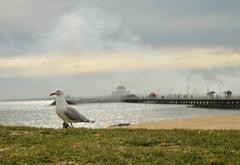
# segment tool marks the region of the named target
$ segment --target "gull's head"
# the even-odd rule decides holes
[[[56,92],[51,93],[50,96],[56,95],[57,96],[63,96],[64,94],[63,90],[59,89],[58,89],[56,90],[54,91]]]

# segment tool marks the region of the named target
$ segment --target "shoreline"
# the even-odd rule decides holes
[[[211,130],[240,130],[240,115],[238,114],[236,115],[226,115],[212,116],[200,117],[196,117],[189,119],[179,119],[167,120],[163,120],[155,122],[150,122],[133,125],[117,127],[113,127],[116,128],[122,128],[141,129],[192,129]]]

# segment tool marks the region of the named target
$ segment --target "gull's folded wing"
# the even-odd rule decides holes
[[[64,114],[71,120],[81,122],[90,122],[86,117],[78,112],[73,108],[71,107],[67,107],[67,110],[64,111]]]

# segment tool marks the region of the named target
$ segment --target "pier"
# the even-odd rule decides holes
[[[130,99],[125,99],[121,100],[124,102],[131,103],[140,103],[159,104],[178,104],[187,105],[195,107],[211,108],[226,109],[240,109],[240,99],[230,99],[225,98],[221,99],[185,99],[187,98],[181,99],[171,99],[153,98],[128,98]]]

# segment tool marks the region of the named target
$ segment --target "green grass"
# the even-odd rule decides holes
[[[24,127],[6,127],[0,126],[0,164],[87,164],[171,164],[240,164],[240,131],[212,131],[190,130],[156,130],[134,129],[48,129],[44,129]]]

